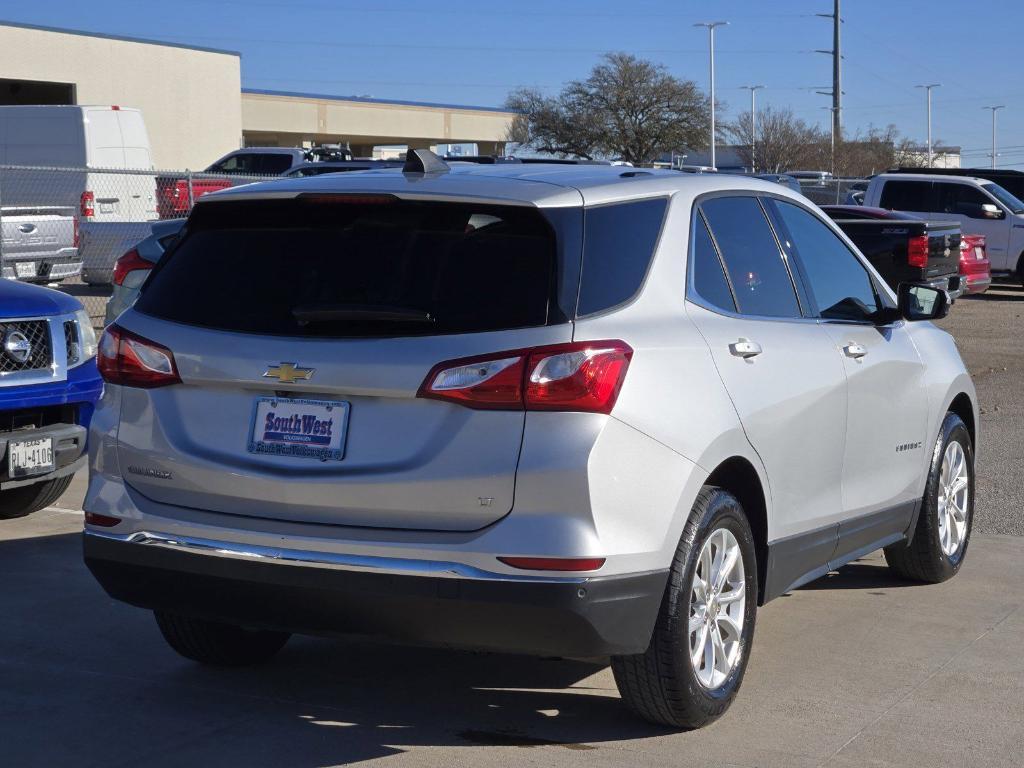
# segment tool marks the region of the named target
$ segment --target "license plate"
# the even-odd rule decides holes
[[[8,472],[10,477],[15,478],[47,473],[53,471],[55,467],[53,453],[53,439],[48,437],[21,441],[12,440],[8,442]]]
[[[36,262],[17,262],[15,265],[16,277],[21,278],[32,277],[36,276],[37,270],[37,266]]]
[[[248,450],[253,453],[318,459],[322,461],[341,460],[344,456],[345,442],[350,403],[339,401],[263,397],[256,401],[253,424],[251,429]]]

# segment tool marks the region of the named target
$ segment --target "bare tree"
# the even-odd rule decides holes
[[[520,113],[510,132],[540,151],[585,158],[604,156],[619,158],[636,164],[649,163],[661,155],[688,146],[701,146],[710,126],[709,101],[693,81],[680,79],[668,74],[664,67],[625,53],[611,53],[605,55],[586,80],[569,82],[558,96],[546,97],[532,89],[518,89],[509,95],[505,106]]]
[[[741,114],[725,128],[726,136],[737,145],[737,152],[745,164],[764,172],[778,173],[795,169],[814,169],[828,167],[830,159],[829,137],[820,129],[795,116],[790,108],[774,108],[769,106],[758,111],[757,119],[756,142],[751,134],[750,111]]]

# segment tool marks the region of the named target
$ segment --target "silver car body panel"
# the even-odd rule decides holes
[[[195,538],[244,547],[283,548],[338,557],[384,558],[401,573],[409,569],[393,561],[439,562],[513,577],[524,573],[498,562],[497,555],[607,558],[600,576],[668,569],[695,498],[710,474],[727,460],[741,459],[753,467],[764,490],[768,545],[920,497],[926,477],[927,451],[912,452],[872,489],[870,477],[843,477],[843,456],[897,457],[890,438],[930,445],[951,399],[964,392],[976,403],[974,388],[948,336],[928,323],[893,325],[899,353],[874,374],[847,367],[832,330],[816,320],[764,321],[712,312],[685,299],[691,213],[698,195],[727,190],[784,198],[813,211],[806,199],[772,182],[729,176],[651,172],[622,179],[620,167],[454,166],[451,173],[419,177],[386,170],[282,180],[210,193],[196,204],[310,193],[389,193],[403,198],[489,201],[543,207],[589,206],[655,196],[671,196],[670,211],[642,291],[627,305],[562,326],[425,339],[305,340],[249,336],[167,323],[130,309],[118,320],[125,328],[173,348],[184,384],[156,391],[107,386],[93,422],[90,449],[92,471],[85,510],[123,518],[112,534]],[[613,414],[485,412],[415,398],[415,391],[432,365],[450,358],[570,340],[623,338],[635,351]],[[288,385],[287,391],[353,402],[348,456],[336,468],[271,462],[244,452],[253,399],[274,391],[261,376],[266,366],[285,359],[318,368],[314,380]],[[771,340],[762,359],[749,362],[723,354],[721,344],[756,331]],[[910,416],[881,430],[847,429],[850,421],[890,419],[915,386],[926,392]],[[893,393],[887,377],[909,371],[912,381],[878,413]],[[827,217],[821,221],[857,251]],[[871,474],[876,464],[853,462]],[[850,395],[849,380],[865,391]],[[802,360],[795,349],[814,350]],[[905,360],[913,346],[921,357]]]

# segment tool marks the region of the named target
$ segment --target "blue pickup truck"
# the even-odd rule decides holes
[[[8,280],[0,280],[0,518],[20,517],[52,504],[67,488],[75,471],[84,465],[87,428],[103,386],[95,364],[96,338],[88,315],[75,298],[53,290]]]

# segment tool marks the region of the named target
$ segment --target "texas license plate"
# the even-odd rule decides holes
[[[350,403],[342,401],[262,397],[257,400],[248,446],[248,450],[253,453],[318,459],[322,461],[343,459]]]
[[[19,262],[15,263],[15,273],[18,278],[27,278],[36,276],[37,270],[37,264],[34,262]]]
[[[53,471],[55,467],[53,453],[53,439],[48,437],[19,441],[12,440],[8,442],[8,473],[11,478],[15,478],[43,474]]]

